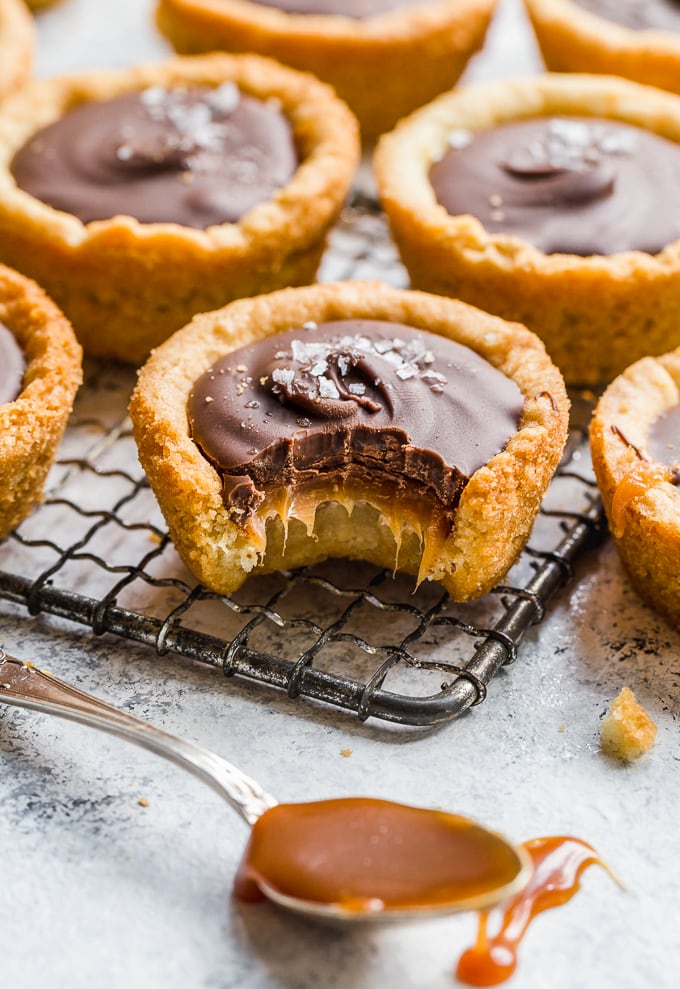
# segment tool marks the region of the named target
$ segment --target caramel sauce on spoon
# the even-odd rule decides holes
[[[255,822],[233,889],[238,898],[251,901],[271,897],[332,906],[344,914],[379,915],[393,911],[426,913],[441,910],[477,909],[495,904],[519,891],[527,882],[531,870],[524,854],[505,839],[463,816],[370,798],[345,798],[308,803],[275,805]]]

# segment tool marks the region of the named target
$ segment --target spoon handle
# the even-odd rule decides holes
[[[147,749],[185,768],[213,787],[251,826],[266,809],[275,805],[277,801],[262,789],[259,784],[224,759],[191,741],[171,735],[152,725],[107,704],[29,663],[25,663],[8,655],[0,647],[0,702],[53,715],[84,724],[118,736]]]

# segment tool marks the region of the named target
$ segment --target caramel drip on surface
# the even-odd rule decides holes
[[[588,866],[597,864],[609,871],[594,849],[584,841],[571,837],[554,836],[528,840],[523,846],[532,858],[534,873],[527,887],[503,906],[500,930],[492,937],[488,932],[489,912],[480,912],[477,941],[475,945],[464,952],[457,965],[456,975],[459,980],[473,986],[494,986],[506,981],[516,971],[518,947],[533,919],[541,912],[565,904],[580,890],[580,877]]]
[[[638,498],[652,488],[664,482],[673,482],[673,473],[669,467],[645,461],[641,461],[632,466],[617,485],[613,496],[611,508],[611,522],[613,534],[621,537],[625,528],[627,520],[627,509]]]

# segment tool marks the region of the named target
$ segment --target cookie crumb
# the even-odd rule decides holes
[[[348,757],[352,755],[352,749],[348,748],[344,748],[340,750],[340,754],[344,757]]]
[[[143,796],[138,799],[138,805],[142,807],[148,807],[149,805],[149,800],[145,797]]]
[[[651,748],[656,738],[657,726],[641,705],[637,702],[633,693],[628,687],[624,687],[612,702],[608,713],[601,725],[601,748],[606,754],[629,762],[636,759]]]

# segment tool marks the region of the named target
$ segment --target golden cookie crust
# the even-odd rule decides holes
[[[656,358],[646,357],[633,364],[611,383],[597,405],[590,428],[590,436],[594,468],[611,530],[618,550],[632,583],[642,598],[675,625],[680,627],[680,489],[668,480],[650,477],[649,483],[633,487],[628,498],[613,511],[614,495],[633,471],[655,466],[649,453],[648,436],[651,425],[657,417],[680,402],[680,347],[674,351]]]
[[[628,122],[680,143],[680,102],[675,96],[612,77],[548,74],[528,79],[469,86],[442,96],[410,117],[380,141],[373,158],[380,196],[401,256],[415,288],[459,298],[508,319],[524,323],[542,338],[551,356],[569,383],[588,385],[609,381],[635,359],[647,354],[659,354],[680,343],[680,241],[672,242],[658,256],[635,251],[606,256],[547,255],[518,237],[488,233],[477,219],[467,215],[453,216],[437,203],[428,175],[433,161],[445,151],[447,136],[453,129],[483,130],[514,119],[562,114],[603,117]]]
[[[15,400],[0,405],[0,539],[8,535],[29,513],[41,496],[46,475],[53,461],[82,378],[81,351],[69,323],[57,307],[35,283],[0,264],[0,322],[12,332],[24,352],[26,363],[22,390]]]
[[[523,0],[546,66],[551,71],[561,71],[612,74],[645,84],[680,93],[680,34],[658,30],[634,30],[596,15],[567,0]]]
[[[0,107],[0,259],[36,279],[64,310],[85,350],[91,354],[139,364],[155,346],[199,312],[214,309],[235,298],[312,281],[325,246],[327,231],[341,209],[358,160],[359,148],[356,121],[325,84],[260,57],[216,54],[115,71],[94,72],[31,84]],[[257,97],[278,99],[292,125],[301,163],[289,183],[268,200],[253,207],[239,221],[198,230],[171,224],[144,224],[125,216],[83,224],[78,218],[49,207],[18,188],[8,168],[14,154],[34,132],[81,102],[105,99],[153,85],[218,85],[228,80],[236,82],[243,91]]]
[[[455,599],[464,600],[487,592],[513,564],[526,540],[544,493],[557,464],[566,437],[568,404],[562,379],[539,340],[524,327],[508,323],[459,302],[419,293],[395,290],[377,282],[343,282],[288,290],[233,303],[220,311],[201,315],[155,351],[141,372],[129,407],[140,459],[159,502],[178,552],[198,579],[218,593],[231,593],[252,573],[297,566],[333,557],[350,556],[440,581]],[[520,426],[504,450],[473,474],[463,492],[452,531],[446,534],[423,570],[421,533],[431,519],[431,506],[421,496],[418,520],[409,506],[396,504],[394,495],[383,497],[368,480],[341,491],[332,485],[318,491],[306,526],[292,519],[284,542],[278,518],[258,532],[237,523],[223,503],[221,479],[189,437],[186,406],[194,382],[217,358],[240,346],[311,320],[319,322],[348,318],[364,318],[399,322],[446,336],[474,349],[517,383],[526,400]]]
[[[395,125],[397,120],[456,83],[472,54],[481,48],[497,0],[427,0],[364,20],[337,16],[291,14],[247,0],[161,0],[157,9],[157,24],[176,49],[185,54],[221,49],[233,52],[257,52],[313,74],[331,84],[359,119],[363,138],[368,142]]]
[[[0,0],[0,100],[27,81],[31,75],[35,39],[33,22],[23,0]]]

